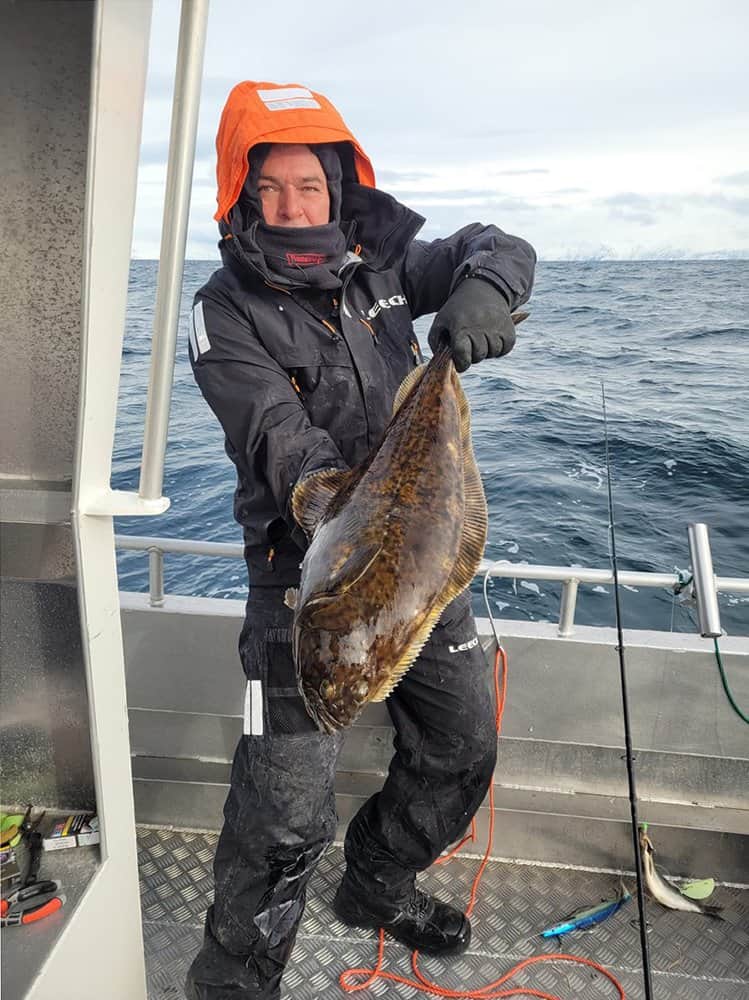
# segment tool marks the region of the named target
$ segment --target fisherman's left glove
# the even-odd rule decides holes
[[[448,342],[451,349],[453,361],[458,372],[463,372],[471,365],[490,357],[499,357],[508,353],[515,344],[515,329],[508,304],[504,297],[494,286],[483,278],[468,278],[462,281],[453,292],[437,314],[428,335],[428,342],[434,353],[443,342]]]

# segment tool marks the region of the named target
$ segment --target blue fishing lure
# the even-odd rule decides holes
[[[542,931],[539,935],[544,938],[550,938],[557,937],[572,931],[587,929],[601,922],[616,913],[632,896],[623,886],[620,893],[614,900],[606,900],[593,907],[577,911],[558,923]]]

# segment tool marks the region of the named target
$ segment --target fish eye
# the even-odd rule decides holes
[[[366,681],[360,681],[354,688],[352,692],[354,699],[359,703],[363,702],[366,699],[369,692],[369,686]]]
[[[320,696],[326,701],[331,699],[335,693],[335,686],[330,680],[325,680],[320,683],[319,690]]]

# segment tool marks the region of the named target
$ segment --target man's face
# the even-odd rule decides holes
[[[319,160],[306,145],[273,144],[264,163],[258,182],[258,193],[265,223],[275,226],[298,227],[323,225],[329,223],[330,201],[325,173]]]

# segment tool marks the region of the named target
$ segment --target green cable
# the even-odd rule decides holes
[[[717,638],[714,639],[716,656],[721,678],[726,695],[733,709],[743,721],[749,724],[749,718],[741,710],[736,703],[729,687],[721,657]]]

